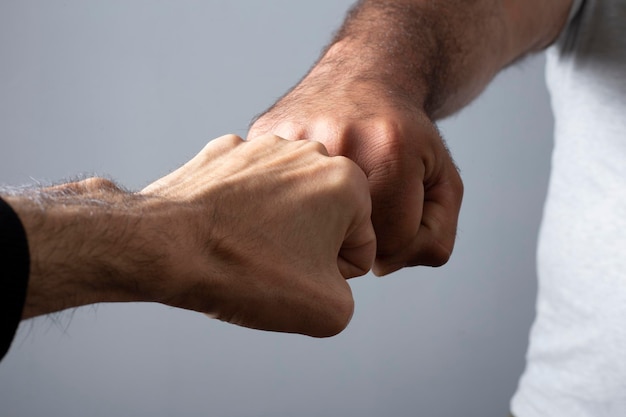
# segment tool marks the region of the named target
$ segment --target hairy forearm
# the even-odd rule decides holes
[[[525,54],[542,49],[551,43],[559,33],[566,19],[571,0],[447,0],[362,0],[355,5],[331,45],[310,75],[326,71],[339,72],[363,81],[379,83],[385,86],[389,93],[407,100],[407,104],[420,106],[433,119],[444,117],[458,110],[481,92],[498,71]]]
[[[133,291],[136,284],[129,279],[138,265],[150,271],[156,269],[150,263],[159,258],[147,252],[137,238],[139,234],[137,229],[139,213],[132,209],[133,201],[140,198],[116,188],[111,182],[99,179],[91,179],[77,183],[72,183],[44,189],[33,189],[15,193],[3,193],[2,197],[9,203],[18,214],[25,228],[29,245],[31,262],[29,282],[23,317],[28,318],[86,304],[110,301],[130,301],[136,298]],[[143,254],[147,257],[143,260],[138,258]],[[149,246],[144,242],[145,249]]]

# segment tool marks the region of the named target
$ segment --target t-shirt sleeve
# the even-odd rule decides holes
[[[25,230],[18,216],[8,204],[0,198],[0,360],[5,356],[11,344],[18,326],[20,322],[25,301],[29,275],[30,261],[28,245]]]

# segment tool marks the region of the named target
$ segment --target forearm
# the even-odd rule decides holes
[[[331,45],[309,77],[328,71],[345,75],[357,81],[380,83],[389,93],[423,109],[433,119],[444,117],[458,110],[479,94],[499,70],[526,54],[546,47],[555,39],[565,22],[572,0],[448,0],[363,0],[355,5]]]
[[[132,290],[135,284],[129,280],[138,264],[146,268],[147,260],[135,259],[143,253],[137,240],[137,222],[133,215],[134,211],[129,209],[133,196],[116,188],[113,184],[105,180],[92,179],[78,183],[72,183],[45,189],[34,189],[19,193],[6,194],[2,196],[12,207],[21,219],[28,239],[31,263],[28,289],[22,317],[27,318],[88,304],[111,301],[130,301],[134,298]]]

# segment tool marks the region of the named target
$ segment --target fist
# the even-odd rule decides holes
[[[371,222],[371,203],[366,176],[356,164],[344,157],[330,157],[322,143],[310,141],[288,141],[273,135],[263,135],[247,142],[236,136],[230,135],[212,141],[193,159],[181,168],[144,189],[141,194],[154,197],[160,208],[149,211],[169,220],[172,245],[170,259],[160,282],[151,281],[150,285],[159,289],[159,299],[167,304],[203,312],[211,316],[231,323],[258,329],[299,333],[320,337],[333,335],[344,329],[352,316],[354,302],[346,279],[368,273],[374,261],[376,240]]]
[[[404,267],[417,265],[440,266],[447,262],[453,250],[463,191],[463,185],[455,165],[434,123],[419,109],[372,86],[354,85],[344,86],[340,83],[320,90],[321,80],[308,84],[306,79],[252,125],[248,138],[269,132],[291,139],[312,139],[322,142],[332,155],[346,156],[360,166],[367,176],[373,207],[372,219],[377,238],[377,251],[374,273],[384,275]]]

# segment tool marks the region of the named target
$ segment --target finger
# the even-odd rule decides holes
[[[374,266],[375,275],[385,275],[407,266],[423,265],[428,266],[441,266],[448,261],[453,251],[458,221],[458,217],[461,207],[463,192],[463,184],[454,165],[450,162],[445,171],[445,176],[434,186],[428,189],[425,194],[420,225],[416,235],[410,243],[403,250],[378,257]]]
[[[372,220],[377,237],[377,255],[373,270],[378,276],[390,273],[405,266],[407,253],[407,248],[411,247],[420,229],[424,206],[424,186],[423,181],[424,171],[420,162],[416,161],[398,159],[387,164],[380,164],[370,171],[369,180],[373,206]]]
[[[374,263],[376,255],[376,238],[373,227],[370,220],[359,225],[350,236],[347,237],[345,242],[340,250],[337,263],[338,263],[339,270],[343,277],[347,279],[364,275],[370,271]]]
[[[351,278],[364,275],[371,270],[376,256],[376,236],[371,219],[372,205],[367,179],[363,171],[354,163],[343,157],[334,157],[333,159],[342,159],[350,168],[353,186],[344,196],[348,204],[353,204],[354,211],[353,221],[347,230],[346,235],[339,251],[337,262],[340,272],[344,278]]]

